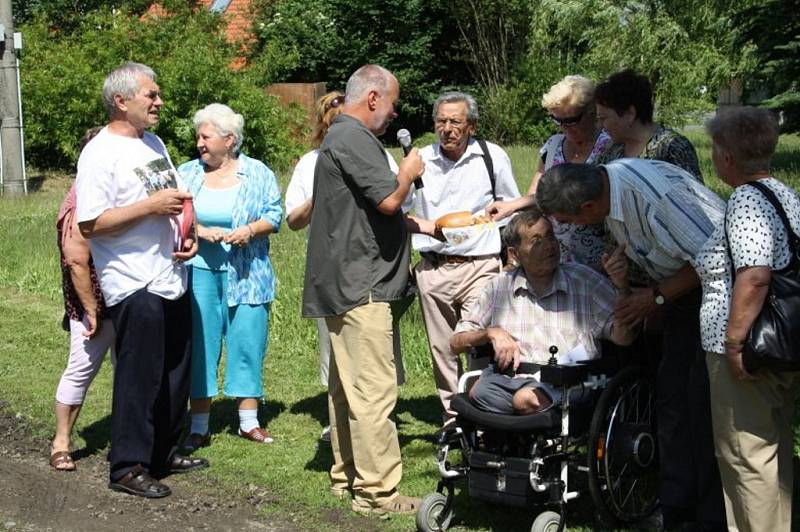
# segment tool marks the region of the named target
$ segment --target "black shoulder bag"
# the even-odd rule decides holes
[[[483,139],[474,139],[477,141],[483,152],[483,159],[488,173],[491,186],[493,200],[497,201],[496,190],[496,178],[494,172],[493,162],[486,141]],[[503,265],[505,266],[508,260],[507,247],[502,228],[498,230],[500,234],[501,246],[500,257]]]
[[[767,296],[760,312],[749,331],[742,351],[744,368],[751,373],[763,368],[774,371],[800,371],[800,256],[800,239],[792,229],[785,211],[772,190],[762,183],[755,181],[747,183],[759,190],[773,206],[784,224],[791,254],[789,264],[781,270],[773,270]],[[728,253],[731,265],[732,285],[735,280],[735,268],[731,254],[727,231],[727,215],[725,233]]]

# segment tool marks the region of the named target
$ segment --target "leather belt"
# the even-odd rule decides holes
[[[437,266],[443,264],[460,264],[473,261],[499,257],[499,255],[495,254],[473,256],[455,255],[448,255],[427,251],[425,252],[420,252],[420,256]]]

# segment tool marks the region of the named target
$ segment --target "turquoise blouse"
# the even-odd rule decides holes
[[[270,243],[266,236],[252,239],[249,245],[242,248],[234,246],[228,251],[228,292],[227,296],[228,306],[243,304],[257,305],[271,302],[275,299],[276,280],[269,256]],[[263,163],[240,153],[237,175],[241,183],[233,209],[232,218],[232,230],[263,218],[278,232],[282,219],[281,193],[275,174]],[[192,196],[198,194],[204,180],[204,165],[199,158],[180,165],[178,170]]]

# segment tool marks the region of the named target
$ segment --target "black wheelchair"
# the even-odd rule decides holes
[[[565,529],[567,502],[582,495],[569,480],[572,473],[587,474],[585,485],[593,504],[600,527],[621,527],[633,525],[651,516],[658,505],[658,458],[655,421],[655,382],[649,371],[640,366],[624,364],[617,358],[607,356],[575,364],[557,364],[556,359],[557,348],[552,346],[549,364],[519,369],[518,373],[529,373],[539,369],[541,380],[564,391],[562,404],[533,415],[503,415],[486,412],[473,405],[465,391],[481,372],[475,371],[464,374],[459,382],[459,392],[451,403],[457,415],[454,425],[440,434],[436,458],[441,476],[436,491],[425,497],[416,515],[417,530],[423,532],[446,531],[453,520],[455,485],[465,479],[470,497],[498,504],[535,509],[539,512],[532,523],[531,532],[559,532]],[[451,455],[458,452],[457,463],[451,463]]]

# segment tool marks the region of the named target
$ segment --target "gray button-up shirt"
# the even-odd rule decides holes
[[[312,215],[309,230],[303,300],[303,315],[307,317],[335,316],[371,301],[393,301],[403,297],[407,289],[409,270],[409,247],[404,215],[399,211],[392,215],[382,214],[376,207],[398,187],[396,175],[391,171],[382,144],[359,120],[347,115],[339,115],[334,120],[322,144],[315,170]]]

